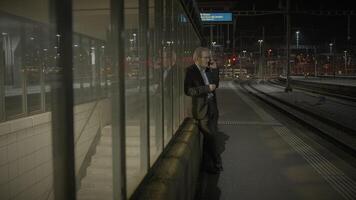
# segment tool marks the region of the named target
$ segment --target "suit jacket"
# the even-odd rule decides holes
[[[215,84],[218,88],[219,84],[219,69],[217,68],[207,68],[207,69],[206,73],[209,80],[210,85],[211,84]]]
[[[209,91],[210,93],[209,86],[205,84],[198,67],[194,64],[193,64],[186,69],[186,73],[184,83],[184,90],[185,94],[192,97],[192,114],[194,118],[199,120],[204,118],[208,116],[208,102],[207,98]]]

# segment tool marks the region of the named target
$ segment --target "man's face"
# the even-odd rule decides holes
[[[210,58],[210,53],[208,51],[204,51],[201,53],[201,57],[199,58],[200,62],[200,65],[203,67],[208,67],[208,63]]]

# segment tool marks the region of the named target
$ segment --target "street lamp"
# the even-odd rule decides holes
[[[134,48],[134,39],[131,38],[129,39],[130,43],[130,49],[133,50]]]
[[[330,56],[332,53],[332,51],[333,43],[329,43]]]
[[[296,48],[299,49],[299,35],[300,31],[298,31],[300,30],[296,31]]]
[[[347,73],[347,52],[345,49],[344,54],[344,58],[345,64],[344,62],[345,66],[344,65],[345,68],[345,76]]]
[[[316,50],[316,46],[314,46],[314,75],[316,78],[317,74],[317,59]]]
[[[239,75],[242,79],[242,62],[244,58],[245,60],[246,52],[248,51],[244,50],[243,51],[243,58],[241,59],[240,68],[239,73],[240,71]]]
[[[266,71],[269,70],[269,77],[273,76],[272,75],[273,68],[273,64],[270,63],[268,66],[268,62],[265,68],[266,70],[265,74],[266,76],[268,72]],[[268,60],[270,61],[274,60],[272,58],[272,49],[268,49]]]
[[[259,73],[262,78],[262,46],[263,40],[261,39],[258,40],[259,46],[260,55],[259,62]]]
[[[334,60],[334,56],[332,55],[333,51],[332,52],[333,43],[329,43],[330,57],[331,61],[330,59],[330,62],[332,66],[333,72],[334,77],[335,75],[335,71]]]

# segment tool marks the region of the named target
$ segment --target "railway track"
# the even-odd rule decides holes
[[[301,81],[294,81],[294,84],[292,81],[292,87],[297,89],[302,90],[313,93],[323,95],[337,98],[342,99],[349,101],[356,102],[356,96],[344,95],[334,91],[336,90],[334,89],[328,88],[328,84],[325,84],[324,87],[318,87],[316,83],[312,83],[312,82],[309,83]],[[285,86],[285,81],[283,81],[278,79],[274,79],[272,80],[268,80],[268,82],[272,84],[281,86]],[[352,94],[354,93],[352,92],[351,92]]]
[[[244,82],[240,82],[240,87],[247,93],[254,96],[273,107],[307,127],[317,134],[353,156],[356,157],[356,131],[355,127],[350,127],[350,125],[342,122],[342,119],[338,120],[333,119],[329,116],[333,113],[317,113],[311,109],[308,109],[308,107],[304,107],[279,97],[262,89],[258,83],[251,81],[246,81]],[[280,91],[274,87],[277,92],[283,92],[283,88],[279,88]],[[268,88],[268,85],[263,86]]]
[[[341,104],[352,107],[356,107],[356,99],[351,97],[340,95],[332,95],[334,94],[318,91],[317,91],[310,89],[298,87],[293,88],[304,92],[309,94],[310,95],[318,96],[318,97],[322,96],[328,98],[329,101],[332,101],[336,103]],[[268,80],[267,84],[271,86],[272,87],[283,88],[283,89],[285,88],[285,84],[280,82],[277,80]]]

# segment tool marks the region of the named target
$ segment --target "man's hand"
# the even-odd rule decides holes
[[[209,84],[209,89],[211,92],[215,90],[216,89],[216,85],[214,84]]]
[[[214,69],[217,68],[217,63],[213,60],[212,60],[208,63],[210,63],[209,67]]]

